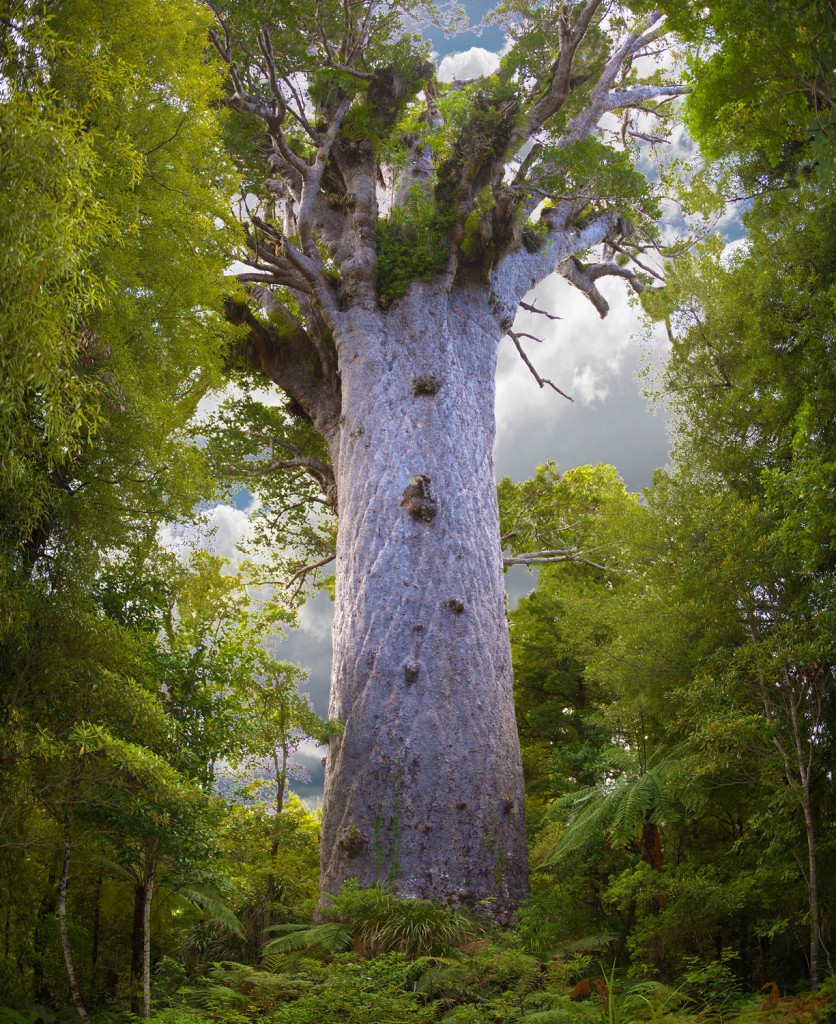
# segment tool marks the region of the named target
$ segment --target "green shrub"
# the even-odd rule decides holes
[[[413,187],[403,206],[395,207],[388,216],[378,221],[377,243],[378,250],[376,271],[381,305],[385,306],[404,293],[412,280],[427,279],[442,274],[446,265],[449,249],[447,226],[431,199],[425,196],[419,187]]]
[[[540,982],[540,960],[517,949],[504,949],[494,945],[475,955],[473,962],[473,971],[477,978],[480,987],[490,988],[492,992],[502,992],[510,990],[519,993],[531,992]]]
[[[401,961],[390,960],[379,963],[363,960],[350,955],[345,955],[335,959],[322,973],[322,980],[297,1000],[278,1007],[262,1018],[263,1024],[432,1024],[436,1019],[435,1005],[425,1004],[414,994],[403,990],[405,964]]]
[[[333,956],[351,947],[369,958],[392,952],[402,953],[412,957],[431,956],[444,956],[474,938],[479,932],[479,926],[467,915],[438,906],[427,900],[397,897],[381,888],[361,889],[354,880],[348,880],[337,895],[327,896],[327,913],[333,919],[318,925],[285,925],[278,928],[283,934],[265,945],[265,964],[272,970],[280,970],[282,965],[304,956],[327,957]]]

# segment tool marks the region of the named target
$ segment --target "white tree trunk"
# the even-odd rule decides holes
[[[155,880],[158,845],[157,840],[149,840],[146,845],[145,856],[145,879],[143,909],[143,972],[142,997],[143,1017],[149,1020],[151,1016],[151,915]]]
[[[484,289],[448,294],[438,285],[417,283],[384,319],[370,315],[368,332],[338,339],[343,411],[336,464],[340,510],[331,716],[345,723],[345,735],[331,742],[327,764],[322,843],[322,887],[333,893],[348,876],[363,884],[386,883],[398,892],[466,906],[493,899],[496,917],[506,920],[526,891],[527,865],[522,772],[512,696],[512,671],[507,628],[494,471],[494,385],[499,329],[486,307]]]
[[[71,848],[70,831],[71,803],[67,812],[64,824],[64,840],[62,870],[59,885],[59,899],[58,903],[59,917],[59,929],[62,952],[74,1006],[83,1024],[89,1024],[90,1018],[84,1005],[72,958],[67,919],[66,899],[69,875]]]

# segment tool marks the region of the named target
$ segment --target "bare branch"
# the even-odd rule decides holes
[[[275,63],[270,33],[266,26],[262,26],[258,34],[258,45],[268,71],[268,80],[271,92],[276,102],[277,110],[277,117],[279,121],[284,120],[287,110],[287,104],[279,81],[279,77]]]
[[[290,579],[285,584],[285,588],[289,589],[296,584],[293,594],[298,594],[305,582],[308,575],[312,572],[327,565],[336,559],[336,552],[329,552],[326,556],[321,559],[303,566],[294,572]]]
[[[524,302],[520,302],[519,307],[526,311],[547,317],[549,320],[558,321],[562,320],[563,318],[544,310],[538,309],[535,305]]]
[[[605,97],[605,110],[613,110],[634,107],[644,103],[648,100],[662,97],[668,102],[680,96],[688,94],[692,91],[690,87],[679,85],[663,86],[653,85],[639,86],[628,89],[609,92]],[[656,113],[655,108],[641,108],[649,113]]]
[[[608,243],[613,250],[627,256],[644,272],[663,283],[665,280],[662,275],[641,261],[633,251],[628,251],[615,242],[610,241]]]
[[[568,562],[585,565],[606,572],[618,572],[615,569],[592,561],[584,557],[575,549],[567,549],[547,550],[503,557],[503,566],[507,568],[514,565],[522,565],[531,566],[553,564]]]
[[[541,377],[527,356],[520,343],[520,335],[512,331],[506,332],[513,342],[517,350],[523,361],[536,380],[541,389],[546,386],[550,387],[560,395],[573,403],[573,398],[564,392],[555,384],[550,380]],[[542,339],[533,338],[536,341],[541,341]],[[534,337],[530,335],[523,335],[527,337]]]

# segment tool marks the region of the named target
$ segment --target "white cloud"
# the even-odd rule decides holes
[[[729,242],[724,248],[720,258],[721,262],[724,267],[728,267],[735,256],[739,254],[743,255],[748,251],[750,244],[748,237],[742,237]]]
[[[609,394],[609,388],[603,381],[603,376],[591,364],[587,363],[581,369],[575,368],[571,387],[574,397],[583,404],[592,404],[604,400]]]
[[[439,67],[437,77],[440,82],[449,83],[454,80],[465,81],[491,74],[498,69],[500,61],[500,55],[480,47],[472,47],[468,50],[459,52],[444,57]]]
[[[581,405],[601,400],[609,394],[612,383],[621,377],[626,357],[641,326],[638,311],[629,303],[626,286],[621,281],[609,280],[598,283],[610,305],[610,314],[602,320],[583,294],[573,288],[564,280],[556,276],[543,282],[526,298],[527,302],[562,318],[558,322],[530,312],[520,312],[515,322],[515,329],[543,339],[543,343],[525,342],[526,352],[542,378],[549,379]],[[540,389],[511,344],[505,340],[502,345],[497,387],[497,431],[500,437],[505,430],[515,430],[521,419],[549,421],[569,415],[572,406],[548,387]]]
[[[161,543],[185,559],[195,550],[204,550],[230,559],[234,564],[240,560],[241,554],[237,547],[250,531],[250,515],[252,508],[252,502],[246,509],[240,509],[229,505],[219,504],[203,513],[203,523],[183,525],[179,524],[166,524],[160,529],[159,538]]]
[[[249,509],[243,510],[227,505],[218,505],[210,511],[209,516],[211,526],[212,536],[209,548],[215,553],[235,561],[240,555],[236,548],[247,534],[250,526]]]

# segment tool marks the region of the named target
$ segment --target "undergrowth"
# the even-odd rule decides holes
[[[549,950],[524,940],[531,927],[524,925],[515,933],[498,930],[483,920],[421,900],[399,898],[380,888],[363,890],[351,882],[323,903],[323,923],[278,926],[259,967],[226,960],[205,964],[195,973],[170,956],[160,959],[154,972],[152,1020],[157,1024],[403,1024],[836,1024],[836,978],[827,980],[818,995],[782,995],[775,983],[768,983],[761,992],[746,992],[733,970],[735,956],[726,950],[715,960],[686,959],[676,983],[626,976],[603,958],[604,938],[584,951],[582,940]],[[0,1010],[0,1024],[70,1024],[73,1015],[33,1006]],[[94,1014],[93,1024],[134,1024],[130,1014],[113,1010]]]

